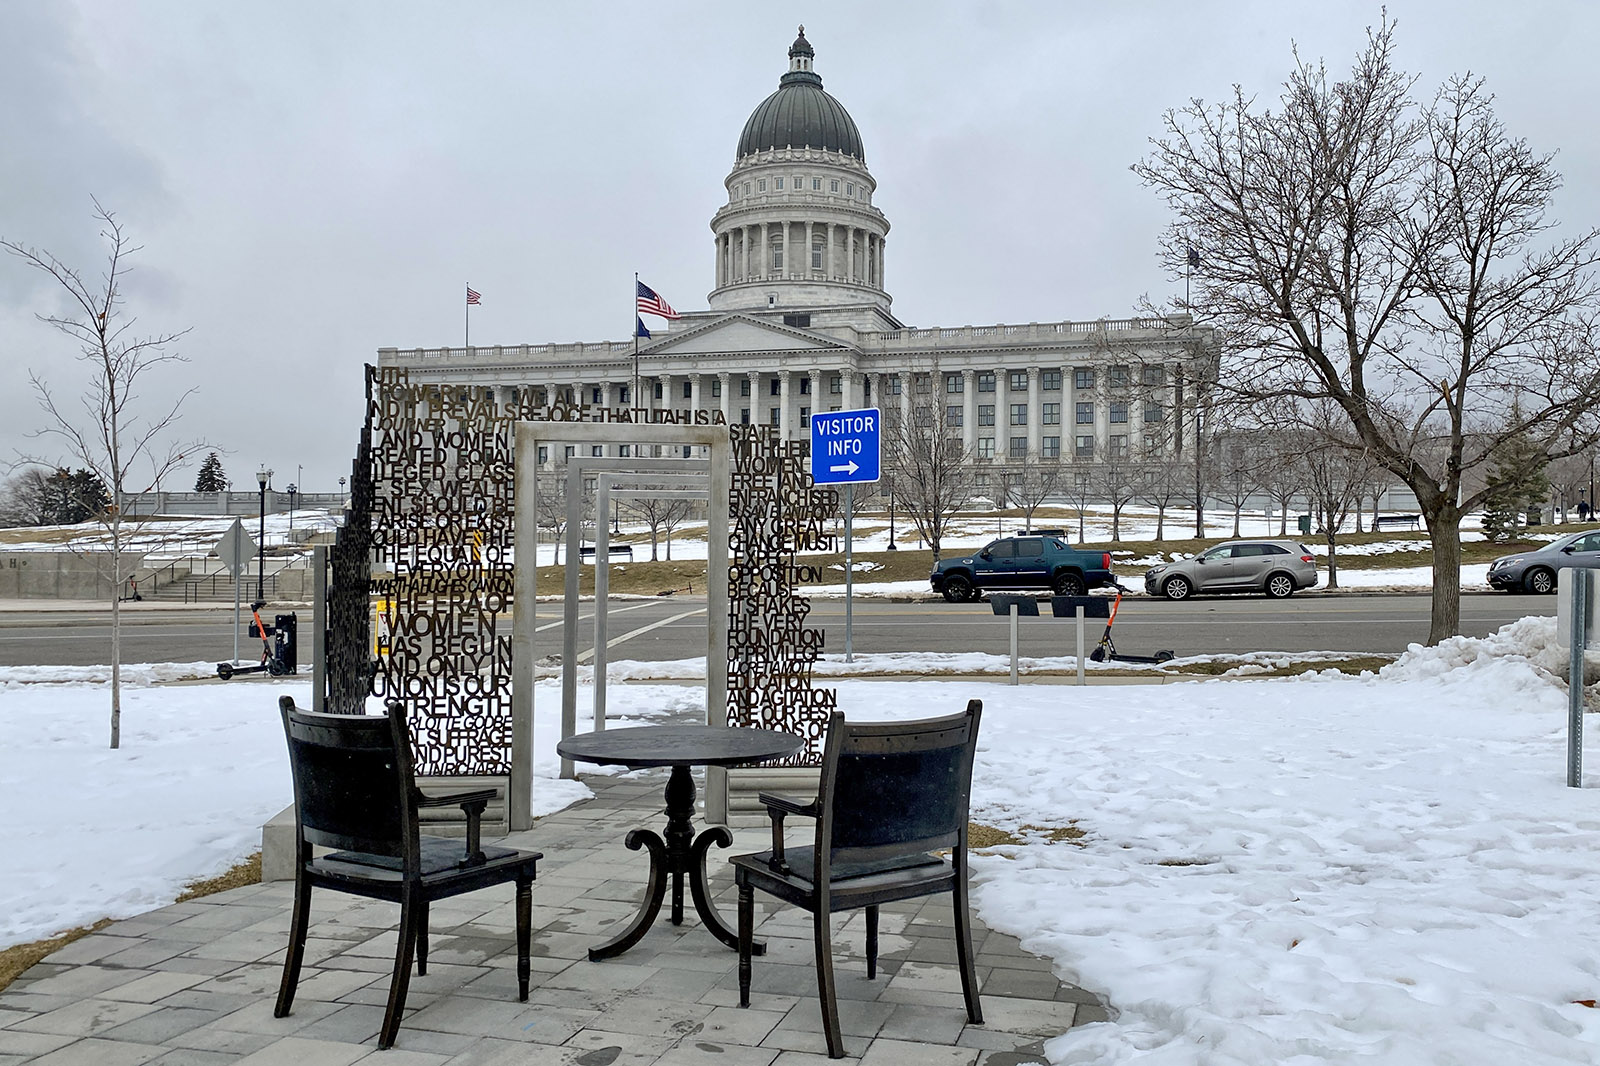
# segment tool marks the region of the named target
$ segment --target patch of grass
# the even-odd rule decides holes
[[[91,926],[76,928],[51,938],[11,946],[0,951],[0,992],[4,990],[28,969],[55,951],[111,924],[111,919],[102,919]]]
[[[1357,655],[1341,660],[1312,660],[1295,662],[1262,670],[1254,670],[1240,676],[1252,678],[1297,676],[1305,673],[1331,669],[1347,674],[1358,675],[1365,671],[1375,672],[1394,661],[1392,656],[1372,655]],[[1238,661],[1212,661],[1189,663],[1170,668],[1168,672],[1188,675],[1217,676],[1233,671],[1246,664]]]
[[[247,885],[261,883],[261,852],[257,852],[218,876],[190,882],[174,902],[184,902]]]
[[[1052,844],[1067,843],[1078,844],[1085,835],[1074,820],[1064,825],[1052,826],[1029,824],[1020,827],[1025,836],[992,826],[969,821],[968,832],[969,847],[975,849],[1031,843],[1034,835],[1042,837],[1045,843]]]

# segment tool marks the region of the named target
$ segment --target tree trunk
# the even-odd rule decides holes
[[[110,749],[120,748],[120,592],[122,577],[122,568],[120,536],[120,512],[113,517],[112,538],[113,568],[111,615],[111,695]]]
[[[1165,505],[1163,504],[1158,506],[1158,521],[1157,528],[1155,532],[1154,540],[1159,543],[1164,540],[1164,521]]]
[[[1241,535],[1241,518],[1242,508],[1236,507],[1233,514],[1233,531],[1232,536],[1238,539]]]
[[[1334,589],[1339,588],[1338,579],[1338,568],[1336,552],[1336,532],[1325,525],[1325,540],[1328,550],[1327,568],[1328,572],[1328,580],[1325,588]]]
[[[1460,556],[1461,546],[1459,525],[1461,514],[1454,506],[1448,506],[1433,514],[1425,514],[1433,555],[1433,582],[1428,645],[1434,645],[1459,633],[1460,609]]]

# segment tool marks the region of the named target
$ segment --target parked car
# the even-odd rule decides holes
[[[1059,536],[1021,535],[995,540],[973,555],[940,560],[929,575],[932,588],[951,603],[980,599],[983,592],[1035,589],[1047,589],[1061,595],[1083,595],[1090,589],[1116,584],[1108,552],[1074,550]]]
[[[1286,540],[1240,540],[1220,543],[1190,558],[1150,568],[1145,575],[1145,592],[1175,600],[1183,600],[1196,593],[1239,592],[1258,592],[1274,598],[1286,598],[1298,590],[1313,587],[1319,579],[1314,553],[1303,544]]]
[[[1551,594],[1557,589],[1557,570],[1564,562],[1579,561],[1600,564],[1600,530],[1589,530],[1565,535],[1537,549],[1499,557],[1490,564],[1487,581],[1495,589],[1508,592],[1524,592],[1536,594]]]

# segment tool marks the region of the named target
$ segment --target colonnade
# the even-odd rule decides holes
[[[733,284],[778,279],[842,281],[884,289],[884,237],[869,229],[819,221],[750,223],[727,230],[718,235],[717,282],[718,288]]]

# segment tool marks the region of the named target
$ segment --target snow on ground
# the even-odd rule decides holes
[[[1387,1066],[1594,1063],[1600,1052],[1600,960],[1600,774],[1588,774],[1584,790],[1564,788],[1566,704],[1552,619],[1529,618],[1488,637],[1414,648],[1378,674],[1082,688],[965,681],[875,682],[839,678],[839,706],[852,718],[908,718],[985,701],[972,816],[1024,838],[974,857],[974,905],[984,921],[1052,960],[1058,974],[1108,997],[1115,1019],[1057,1035],[1045,1047],[1053,1062],[1200,1066],[1381,1062]],[[235,684],[127,688],[122,751],[105,750],[106,689],[88,684],[26,684],[0,689],[0,802],[28,815],[5,820],[0,839],[10,861],[0,873],[0,945],[101,917],[136,913],[168,901],[183,881],[215,872],[254,847],[260,822],[288,803],[289,784],[273,700],[282,691],[306,699],[304,684]],[[556,782],[553,751],[557,682],[541,682],[537,701],[535,802],[545,811],[577,799],[583,786]],[[609,690],[618,725],[698,704],[693,687],[617,683]],[[1049,843],[1048,829],[1073,824],[1085,834],[1077,843]]]
[[[107,668],[5,668],[0,679],[0,811],[0,853],[8,857],[0,869],[0,949],[107,917],[126,917],[166,905],[191,880],[216,875],[260,848],[260,826],[291,802],[292,791],[276,699],[284,693],[309,707],[310,684],[291,680],[213,685],[149,685],[147,680],[190,673],[190,666],[126,666],[120,750],[109,750],[109,684],[84,679],[108,674]],[[534,813],[556,811],[592,794],[579,782],[558,780],[559,681],[540,682],[536,692]],[[679,686],[637,685],[610,689],[609,724],[641,724],[689,700],[704,706],[703,693]],[[214,676],[214,662],[198,665]]]

